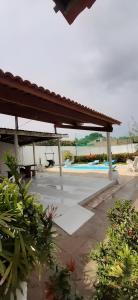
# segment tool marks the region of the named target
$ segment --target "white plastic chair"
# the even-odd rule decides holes
[[[133,172],[137,172],[138,170],[138,156],[136,156],[133,162],[131,159],[126,160],[128,161],[127,162],[128,170]]]

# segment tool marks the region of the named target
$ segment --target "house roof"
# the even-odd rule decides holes
[[[55,93],[50,91],[31,82],[27,80],[24,80],[20,77],[7,72],[6,73],[0,70],[0,113],[20,117],[54,124],[58,127],[62,127],[75,129],[80,129],[93,130],[93,124],[97,125],[94,130],[103,131],[112,131],[112,124],[120,125],[120,121],[98,112],[92,109],[80,104],[77,102]]]
[[[19,130],[17,131],[18,135],[18,142],[19,146],[29,145],[29,144],[41,142],[53,139],[59,139],[67,137],[67,135],[65,134],[59,134],[42,132],[32,131],[23,130]],[[11,143],[9,144],[14,144],[14,136],[16,132],[16,130],[14,129],[0,128],[0,142]]]
[[[73,22],[76,18],[85,8],[89,8],[90,9],[95,2],[97,0],[52,0],[54,1],[56,5],[54,9],[55,9],[56,13],[57,12],[60,10],[63,15],[69,24],[72,24]]]

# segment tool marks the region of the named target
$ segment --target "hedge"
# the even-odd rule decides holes
[[[74,159],[74,163],[84,163],[91,162],[95,160],[99,160],[100,162],[101,163],[107,160],[107,154],[103,153],[104,154],[93,154],[87,155],[75,156]],[[122,162],[120,163],[125,163],[127,159],[132,159],[132,160],[134,159],[134,155],[136,154],[133,153],[117,153],[119,154],[114,154],[112,155],[112,159],[115,159],[117,163]]]

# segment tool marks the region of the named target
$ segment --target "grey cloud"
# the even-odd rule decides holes
[[[138,34],[138,0],[97,0],[92,10],[86,10],[80,15],[72,26],[68,25],[63,17],[60,13],[55,14],[53,10],[53,1],[38,0],[26,0],[22,1],[14,0],[1,0],[0,21],[0,48],[1,68],[12,72],[46,87],[56,92],[76,100],[86,105],[119,119],[123,121],[123,125],[114,130],[118,135],[127,133],[129,119],[133,116],[138,120],[138,102],[137,98],[138,92],[138,42],[137,38]],[[34,129],[37,128],[36,122],[30,122],[27,126]],[[39,124],[39,129],[48,128],[47,125]],[[9,125],[8,120],[4,116],[5,124]],[[3,117],[0,117],[0,124],[3,123]]]

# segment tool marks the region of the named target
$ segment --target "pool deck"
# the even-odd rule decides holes
[[[31,192],[38,195],[36,196],[46,209],[47,205],[56,207],[56,214],[54,218],[55,225],[57,225],[67,233],[71,235],[75,232],[82,226],[90,219],[94,216],[94,211],[91,211],[84,207],[81,206],[85,204],[91,199],[114,184],[115,182],[109,180],[107,176],[95,176],[92,174],[82,174],[79,176],[76,174],[70,174],[64,173],[63,176],[62,181],[58,174],[54,172],[46,172],[42,173],[39,173],[36,178],[32,180]]]

